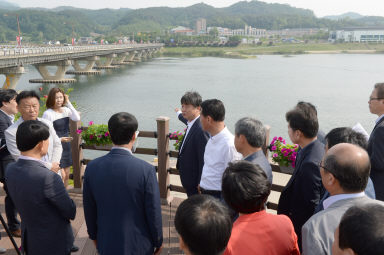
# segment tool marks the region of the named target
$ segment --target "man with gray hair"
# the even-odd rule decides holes
[[[251,162],[258,165],[263,169],[267,176],[268,180],[271,184],[273,179],[272,170],[270,164],[262,150],[262,146],[264,145],[266,138],[266,133],[265,128],[261,121],[249,117],[245,117],[237,121],[235,125],[235,138],[234,142],[237,151],[243,155],[243,160]]]

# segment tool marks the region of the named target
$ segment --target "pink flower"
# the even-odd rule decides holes
[[[44,94],[44,98],[47,98],[49,96],[45,95]]]
[[[88,125],[90,126],[94,124],[93,120],[92,122],[91,120]]]
[[[274,158],[278,157],[278,155],[279,154],[275,153],[273,155]]]
[[[90,140],[92,140],[94,136],[94,135],[91,134],[89,137]]]
[[[289,154],[289,152],[284,152],[284,155],[286,158]]]
[[[276,146],[272,146],[271,149],[273,151],[274,151],[278,148]]]
[[[109,136],[109,132],[105,132],[104,136],[107,137]]]
[[[294,160],[291,164],[292,167],[295,168],[295,162]]]
[[[283,141],[283,138],[282,137],[278,137],[279,142],[280,141]]]
[[[77,134],[81,134],[83,131],[84,130],[78,129],[76,130]]]
[[[99,138],[103,137],[101,136],[103,135],[98,135]]]
[[[42,91],[44,89],[41,87],[39,87],[39,90]]]

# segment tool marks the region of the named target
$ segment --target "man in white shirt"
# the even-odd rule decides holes
[[[360,205],[369,203],[384,204],[383,202],[368,198],[364,193],[370,172],[370,161],[367,152],[362,148],[356,145],[344,143],[340,143],[329,149],[320,165],[322,182],[326,190],[330,193],[330,197],[323,201],[324,210],[314,215],[306,222],[302,228],[302,242],[303,254],[309,254],[313,255],[322,254],[331,254],[332,245],[334,241],[334,233],[339,223],[341,218],[347,209],[355,205]]]
[[[378,116],[373,130],[370,136],[368,143],[368,148],[367,148],[371,163],[371,172],[370,176],[373,182],[376,195],[376,199],[384,201],[384,83],[376,83],[374,89],[371,94],[368,102],[369,106],[370,112]]]
[[[188,196],[188,197],[198,193],[198,189],[197,189],[201,176],[204,163],[204,155],[205,147],[209,138],[208,134],[202,130],[200,119],[200,115],[202,99],[198,92],[186,92],[181,99],[182,111],[177,110],[178,119],[188,126],[179,150],[176,167],[179,169],[181,182]]]
[[[16,161],[20,155],[20,152],[17,147],[16,142],[16,134],[18,127],[23,121],[30,120],[38,120],[42,122],[48,126],[50,132],[48,154],[41,159],[46,163],[46,167],[57,173],[60,171],[59,164],[61,158],[62,150],[61,140],[57,135],[53,126],[52,122],[44,119],[38,118],[40,104],[39,97],[36,92],[31,90],[32,91],[23,91],[17,95],[16,99],[18,111],[21,113],[21,117],[5,131],[5,135],[7,147],[10,153]]]
[[[227,128],[224,123],[225,115],[225,108],[223,103],[217,99],[210,99],[203,102],[201,106],[202,109],[200,118],[203,130],[209,133],[211,137],[210,137],[205,148],[204,163],[199,188],[201,193],[211,195],[217,198],[221,199],[221,192],[222,176],[224,171],[227,167],[229,162],[236,160],[240,160],[242,158],[241,154],[237,152],[234,143],[234,136]]]

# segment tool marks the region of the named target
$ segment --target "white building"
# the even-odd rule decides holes
[[[358,28],[354,29],[350,29],[333,31],[330,34],[329,41],[334,41],[353,42],[357,42],[364,43],[369,42],[380,43],[384,43],[384,29],[369,29]]]

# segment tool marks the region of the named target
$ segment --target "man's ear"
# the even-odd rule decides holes
[[[184,251],[185,254],[189,254],[189,251],[187,246],[180,235],[179,236],[179,245],[180,249]]]

